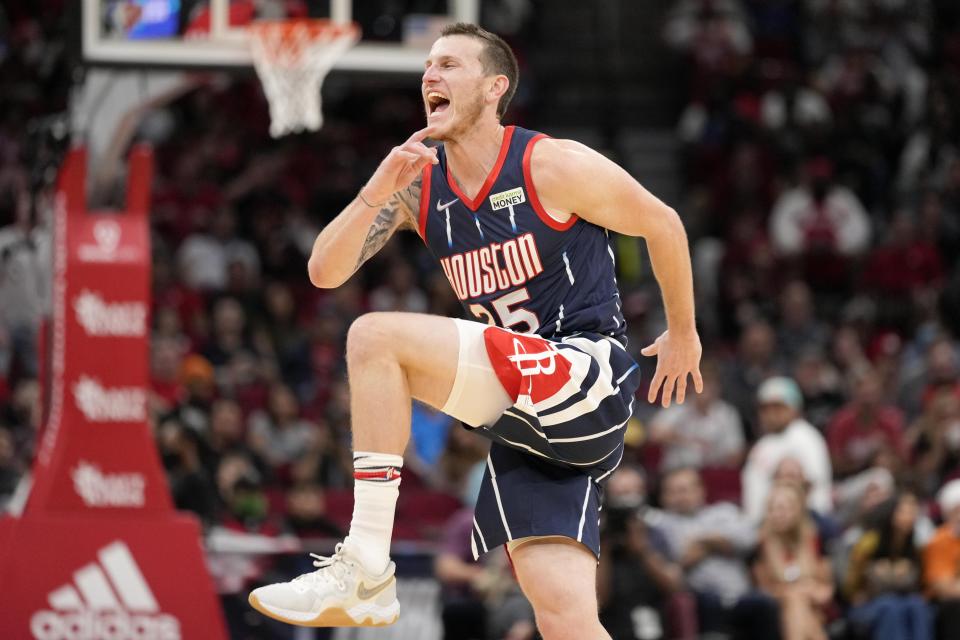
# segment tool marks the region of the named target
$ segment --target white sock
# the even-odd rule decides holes
[[[384,571],[389,563],[389,553],[397,499],[399,493],[400,473],[403,463],[403,456],[381,453],[355,451],[354,455],[355,501],[349,533],[345,541],[364,568],[373,575],[378,575]]]

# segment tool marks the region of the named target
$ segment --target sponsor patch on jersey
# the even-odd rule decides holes
[[[489,199],[493,210],[497,210],[520,204],[526,202],[525,196],[522,186],[517,188],[491,195]]]

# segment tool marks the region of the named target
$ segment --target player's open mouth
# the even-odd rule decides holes
[[[430,116],[438,115],[444,111],[449,107],[450,101],[448,97],[441,93],[436,91],[432,91],[427,94],[427,103]]]

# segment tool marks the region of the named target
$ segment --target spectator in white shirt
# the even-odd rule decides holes
[[[743,507],[747,517],[758,523],[763,517],[766,500],[778,465],[786,457],[796,458],[802,464],[805,477],[811,482],[807,506],[823,514],[830,513],[832,509],[831,489],[832,471],[827,445],[821,433],[802,417],[802,396],[798,386],[791,378],[775,377],[767,380],[759,388],[757,397],[759,422],[764,435],[756,442],[748,455],[742,474]]]
[[[859,199],[849,188],[833,183],[833,169],[829,160],[818,158],[808,162],[805,168],[807,178],[806,183],[783,192],[774,205],[770,220],[770,235],[776,252],[782,257],[791,257],[803,254],[824,252],[845,256],[856,256],[868,248],[871,232],[870,219]]]
[[[720,398],[720,377],[716,365],[708,361],[701,366],[704,383],[704,391],[694,396],[690,402],[660,410],[654,417],[651,424],[651,441],[662,445],[665,449],[660,468],[671,469],[682,467],[738,467],[742,461],[745,447],[742,423],[737,409]]]

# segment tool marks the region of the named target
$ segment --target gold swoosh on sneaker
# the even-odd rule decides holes
[[[392,577],[376,586],[368,589],[363,581],[360,583],[357,590],[357,596],[361,599],[369,599],[377,595],[388,587],[393,579]]]

